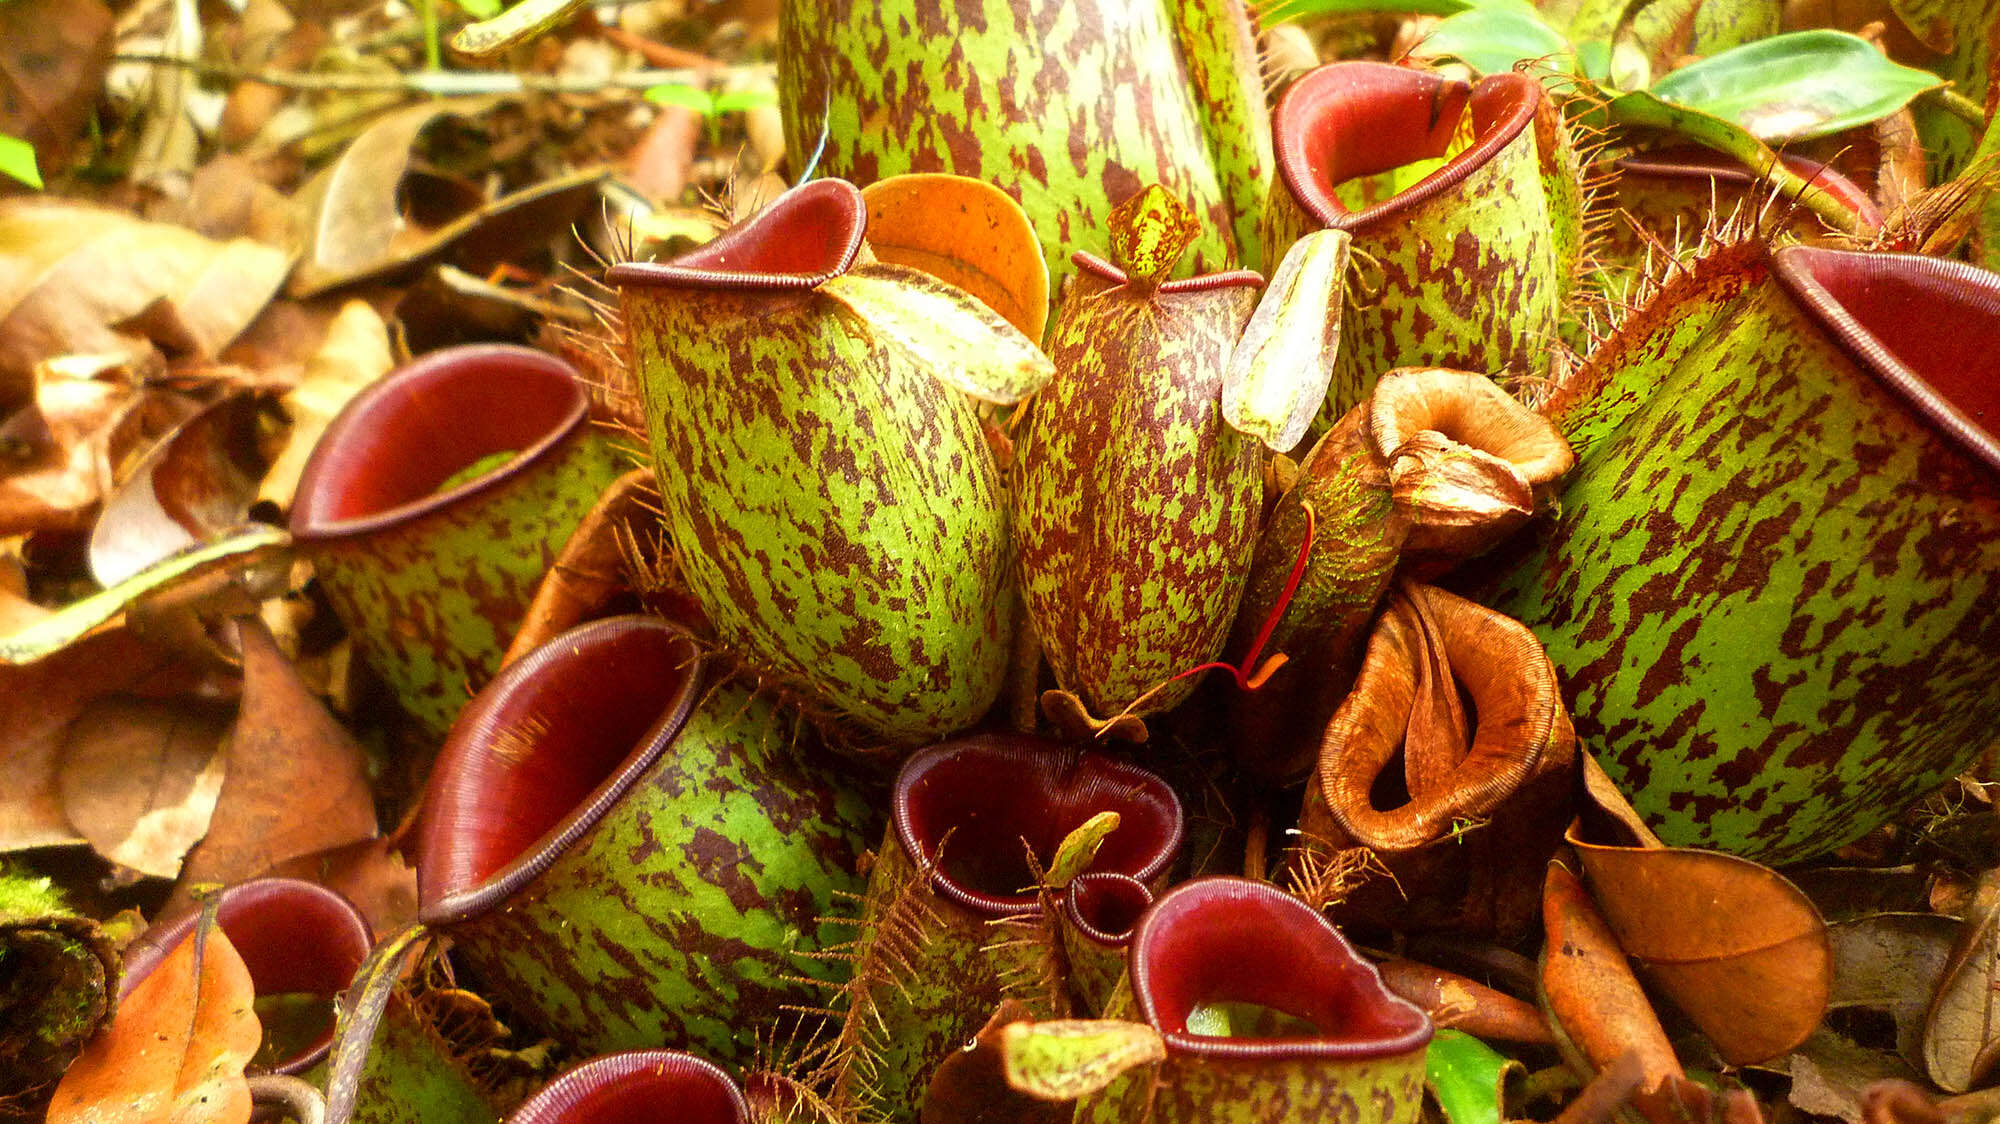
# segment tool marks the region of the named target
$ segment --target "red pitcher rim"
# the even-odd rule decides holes
[[[1320,66],[1299,79],[1280,99],[1273,115],[1274,147],[1280,179],[1308,216],[1327,227],[1355,232],[1390,219],[1453,188],[1490,161],[1529,126],[1545,97],[1539,81],[1514,72],[1491,75],[1472,85],[1425,70],[1370,61],[1346,61]],[[1471,145],[1413,186],[1361,211],[1348,211],[1333,194],[1336,184],[1362,175],[1375,174],[1425,158],[1422,154],[1398,152],[1389,160],[1364,160],[1353,170],[1333,168],[1333,141],[1344,121],[1332,114],[1338,108],[1366,115],[1405,100],[1431,122],[1419,135],[1433,141],[1441,154],[1463,113],[1486,111],[1492,116]],[[1371,137],[1393,136],[1390,143],[1407,143],[1407,130],[1367,129]]]

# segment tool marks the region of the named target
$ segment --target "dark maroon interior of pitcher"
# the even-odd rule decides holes
[[[1777,274],[1799,301],[1857,358],[1921,414],[1976,457],[2000,470],[2000,275],[1955,261],[1915,255],[1850,252],[1797,246],[1776,253]]]
[[[1089,869],[1122,873],[1144,882],[1162,873],[1177,851],[1183,830],[1181,808],[1172,788],[1152,772],[1095,752],[1081,752],[1027,735],[984,735],[930,747],[909,758],[899,774],[892,804],[898,839],[914,859],[941,859],[932,884],[945,897],[992,917],[1035,909],[1034,875],[1027,858],[1029,848],[1045,868],[1067,835],[1103,811],[1117,811],[1121,823],[1104,841]]]
[[[240,883],[220,891],[215,921],[245,964],[258,998],[301,993],[330,999],[347,988],[370,950],[372,940],[367,924],[352,904],[335,892],[312,883],[286,878],[262,878]],[[127,994],[154,971],[197,928],[201,908],[190,905],[153,925],[125,951],[122,994]],[[271,1068],[280,1073],[298,1072],[317,1062],[331,1044],[334,1028],[329,1017],[325,1031],[291,1056],[278,1059]]]
[[[1457,184],[1514,138],[1531,121],[1542,96],[1537,82],[1521,74],[1490,75],[1475,87],[1423,70],[1355,60],[1321,66],[1296,82],[1280,100],[1272,119],[1279,173],[1305,210],[1327,226],[1353,229],[1420,202]],[[1337,184],[1445,155],[1468,107],[1473,117],[1473,145],[1415,186],[1362,212],[1349,212],[1332,191]]]
[[[482,344],[435,352],[360,392],[325,431],[301,476],[291,517],[291,532],[303,539],[321,539],[364,532],[409,519],[486,488],[525,467],[587,420],[588,394],[567,363],[529,348]],[[440,491],[440,486],[483,460],[500,454],[516,454],[503,466]]]
[[[736,1082],[714,1064],[688,1054],[664,1050],[644,1050],[607,1055],[592,1059],[562,1074],[516,1111],[507,1124],[658,1124],[664,1120],[680,1124],[746,1124],[750,1111]]]
[[[1070,923],[1091,941],[1109,947],[1123,947],[1128,943],[1140,918],[1154,901],[1154,895],[1145,884],[1127,875],[1105,871],[1084,873],[1072,880],[1066,889],[1063,908]]]
[[[765,290],[809,289],[847,271],[858,257],[865,233],[867,211],[858,189],[844,180],[821,178],[785,193],[761,212],[691,252],[667,262],[622,263],[609,270],[606,278],[613,286],[661,286],[679,288]]]
[[[1414,1050],[1429,1040],[1433,1026],[1424,1011],[1388,992],[1375,968],[1359,957],[1329,921],[1301,901],[1268,884],[1235,878],[1203,878],[1184,883],[1162,896],[1140,922],[1129,953],[1134,991],[1142,1014],[1176,1048],[1220,1057],[1295,1056],[1380,1057]],[[1197,1009],[1222,1004],[1250,1004],[1309,1022],[1315,1033],[1280,1037],[1221,1037],[1191,1032],[1189,1024]]]
[[[427,789],[417,862],[423,919],[432,924],[462,919],[493,907],[544,869],[561,849],[594,824],[664,751],[685,721],[702,668],[693,642],[683,630],[652,617],[618,617],[586,624],[558,636],[502,672],[468,704],[445,741]]]

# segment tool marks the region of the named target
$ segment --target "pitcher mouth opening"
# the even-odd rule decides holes
[[[400,526],[488,491],[527,470],[587,422],[589,396],[572,367],[558,358],[527,348],[504,345],[476,345],[433,352],[360,392],[328,426],[301,475],[290,523],[291,532],[301,543],[351,538]],[[488,461],[504,461],[463,481],[454,480]]]
[[[1077,930],[1094,943],[1110,948],[1123,948],[1128,945],[1139,920],[1154,901],[1154,896],[1146,884],[1130,876],[1111,872],[1093,872],[1080,875],[1069,883],[1063,906],[1066,917]]]
[[[1388,991],[1375,967],[1361,958],[1332,924],[1311,907],[1271,885],[1237,878],[1205,877],[1183,883],[1161,897],[1140,921],[1128,954],[1134,994],[1142,1017],[1164,1036],[1171,1053],[1221,1059],[1258,1060],[1298,1059],[1367,1060],[1412,1053],[1426,1045],[1434,1034],[1431,1020],[1420,1008]],[[1192,1024],[1228,1004],[1249,1006],[1275,1013],[1281,1022],[1303,1026],[1309,1033],[1227,1036],[1199,1032]]]
[[[565,632],[504,670],[467,705],[445,741],[428,785],[417,859],[420,919],[431,926],[465,921],[495,909],[549,867],[568,847],[600,821],[668,750],[694,707],[704,664],[690,634],[656,617],[628,616],[593,622]]]
[[[758,291],[794,291],[811,289],[853,268],[865,236],[867,212],[859,190],[843,179],[815,180],[786,192],[764,210],[697,249],[666,262],[629,262],[613,266],[605,276],[612,287]]]
[[[563,1073],[509,1117],[508,1124],[643,1124],[670,1119],[691,1124],[742,1124],[750,1118],[750,1107],[736,1082],[716,1065],[693,1055],[670,1050],[635,1050],[596,1057]]]
[[[1045,869],[1067,835],[1103,811],[1118,812],[1121,823],[1104,840],[1089,870],[1121,873],[1143,882],[1161,875],[1177,853],[1183,830],[1182,807],[1170,786],[1151,772],[1095,752],[1076,753],[1057,744],[1025,735],[983,735],[935,745],[910,757],[898,775],[892,803],[893,826],[900,844],[915,862],[938,860],[930,881],[938,894],[973,912],[996,918],[1031,912],[1039,907],[1028,851]]]
[[[335,1032],[332,1003],[346,989],[369,954],[373,941],[366,922],[351,903],[334,891],[312,883],[286,878],[259,878],[220,890],[215,921],[245,964],[258,999],[291,994],[323,997],[327,1004],[324,1030],[269,1066],[270,1073],[295,1074],[310,1068],[330,1050]],[[125,975],[120,996],[128,994],[196,930],[201,910],[193,905],[151,926],[124,954]]]
[[[1531,123],[1544,97],[1540,84],[1525,74],[1492,74],[1473,86],[1426,71],[1374,62],[1355,61],[1328,64],[1306,74],[1284,94],[1274,112],[1273,129],[1279,177],[1309,216],[1326,227],[1356,232],[1386,221],[1453,188],[1493,158]],[[1337,185],[1420,161],[1445,157],[1464,115],[1470,112],[1474,142],[1412,187],[1361,211],[1350,211],[1335,195]]]
[[[1871,253],[1792,245],[1773,253],[1774,274],[1791,296],[1858,362],[1942,434],[1988,468],[2000,473],[2000,275],[1961,262],[1909,254]]]

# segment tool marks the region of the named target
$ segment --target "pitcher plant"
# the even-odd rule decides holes
[[[1581,452],[1554,521],[1496,586],[1491,602],[1536,630],[1562,678],[1579,735],[1667,844],[1720,848],[1771,864],[1811,857],[1856,838],[1957,774],[1990,742],[2000,711],[1992,686],[2000,661],[2000,401],[1989,373],[2000,350],[2000,275],[1941,259],[1753,243],[1719,248],[1692,264],[1624,323],[1547,411]]]
[[[996,467],[965,389],[997,402],[1015,401],[1044,382],[1050,369],[1037,347],[990,309],[957,288],[905,267],[859,264],[867,212],[854,186],[822,179],[794,189],[750,220],[672,263],[627,263],[613,268],[640,383],[666,520],[689,587],[724,645],[797,691],[806,703],[854,726],[859,742],[906,748],[970,725],[993,704],[1005,672],[1018,597],[1010,579],[1007,517]]]

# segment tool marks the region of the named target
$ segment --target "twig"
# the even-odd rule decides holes
[[[594,93],[612,89],[640,90],[663,84],[706,86],[720,83],[731,74],[775,75],[774,64],[764,63],[713,69],[645,69],[598,77],[560,77],[493,71],[444,70],[398,74],[330,74],[258,70],[167,54],[144,52],[126,52],[116,55],[114,61],[185,68],[228,81],[255,81],[286,89],[353,92],[407,91],[440,96],[473,96],[532,92],[570,94]]]

